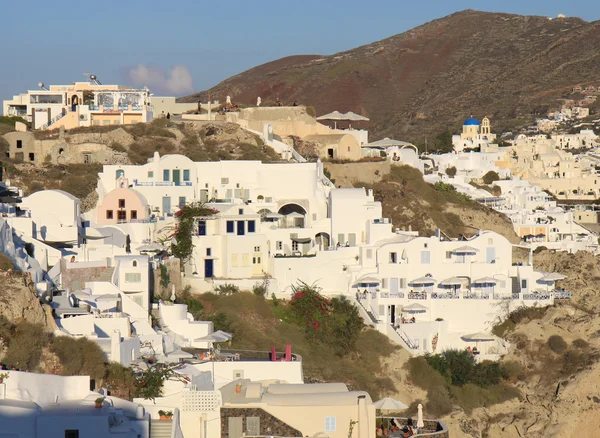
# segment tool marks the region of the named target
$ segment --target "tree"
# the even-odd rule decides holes
[[[445,171],[446,175],[448,175],[451,179],[452,177],[453,179],[457,172],[457,170],[455,166],[454,166],[447,168]]]
[[[434,148],[437,152],[444,153],[453,151],[452,137],[452,133],[448,130],[447,130],[435,136],[434,143]]]
[[[500,178],[497,172],[493,171],[489,171],[484,175],[482,179],[485,184],[489,185],[496,181],[500,180]]]
[[[172,253],[181,260],[182,270],[185,263],[189,261],[193,252],[194,247],[192,238],[195,228],[196,218],[211,216],[217,214],[217,210],[206,207],[202,202],[194,202],[181,208],[175,215],[177,222],[174,233],[170,236],[175,238],[177,243],[172,246]]]

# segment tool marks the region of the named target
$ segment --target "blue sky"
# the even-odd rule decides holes
[[[395,0],[252,0],[175,0],[110,0],[98,1],[66,0],[52,1],[30,0],[24,13],[24,3],[19,1],[3,2],[0,26],[5,49],[0,57],[0,100],[36,87],[38,82],[56,84],[84,80],[83,72],[93,72],[104,83],[120,83],[137,86],[144,83],[157,93],[183,95],[208,88],[228,77],[265,62],[293,54],[329,54],[349,49],[397,34],[428,21],[466,8],[531,15],[555,16],[560,13],[592,21],[600,19],[600,2],[591,0],[565,2],[561,0],[423,0],[417,1]]]

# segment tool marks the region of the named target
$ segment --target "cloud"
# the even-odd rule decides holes
[[[187,67],[179,65],[172,66],[170,69],[164,70],[158,67],[139,64],[134,67],[128,68],[125,72],[127,80],[135,86],[147,86],[153,92],[159,91],[160,92],[178,95],[194,92],[192,76]]]

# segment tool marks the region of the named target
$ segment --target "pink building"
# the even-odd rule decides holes
[[[117,188],[107,194],[98,208],[98,216],[97,223],[104,225],[144,221],[149,219],[150,213],[148,203],[144,196],[139,192],[130,188],[126,178],[120,176],[117,186]]]

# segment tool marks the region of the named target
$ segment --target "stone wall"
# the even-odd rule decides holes
[[[182,292],[182,277],[180,267],[180,260],[176,258],[171,258],[163,261],[163,263],[167,268],[168,275],[170,280],[169,285],[165,290],[160,284],[160,278],[161,270],[159,265],[154,271],[152,279],[154,287],[153,292],[154,296],[163,296],[163,298],[168,299],[171,295],[171,291],[172,285],[175,285],[175,291],[176,295]],[[152,284],[151,289],[152,291]]]
[[[69,289],[72,291],[84,288],[86,282],[99,281],[105,271],[110,268],[104,266],[71,268],[67,268],[67,262],[64,258],[60,260],[61,266],[61,286],[65,289]]]
[[[370,184],[380,182],[384,176],[390,173],[391,165],[389,160],[384,161],[370,162],[361,162],[340,164],[324,162],[324,168],[331,173],[331,178],[335,180],[335,187],[349,188],[354,187],[353,183],[362,182]]]
[[[228,427],[229,423],[228,419],[235,417],[242,417],[242,431],[247,433],[247,428],[246,417],[260,417],[260,433],[257,435],[266,436],[295,437],[303,437],[302,433],[283,422],[260,408],[227,408],[223,407],[220,409],[221,415],[221,437],[225,437],[229,436],[229,432]]]

